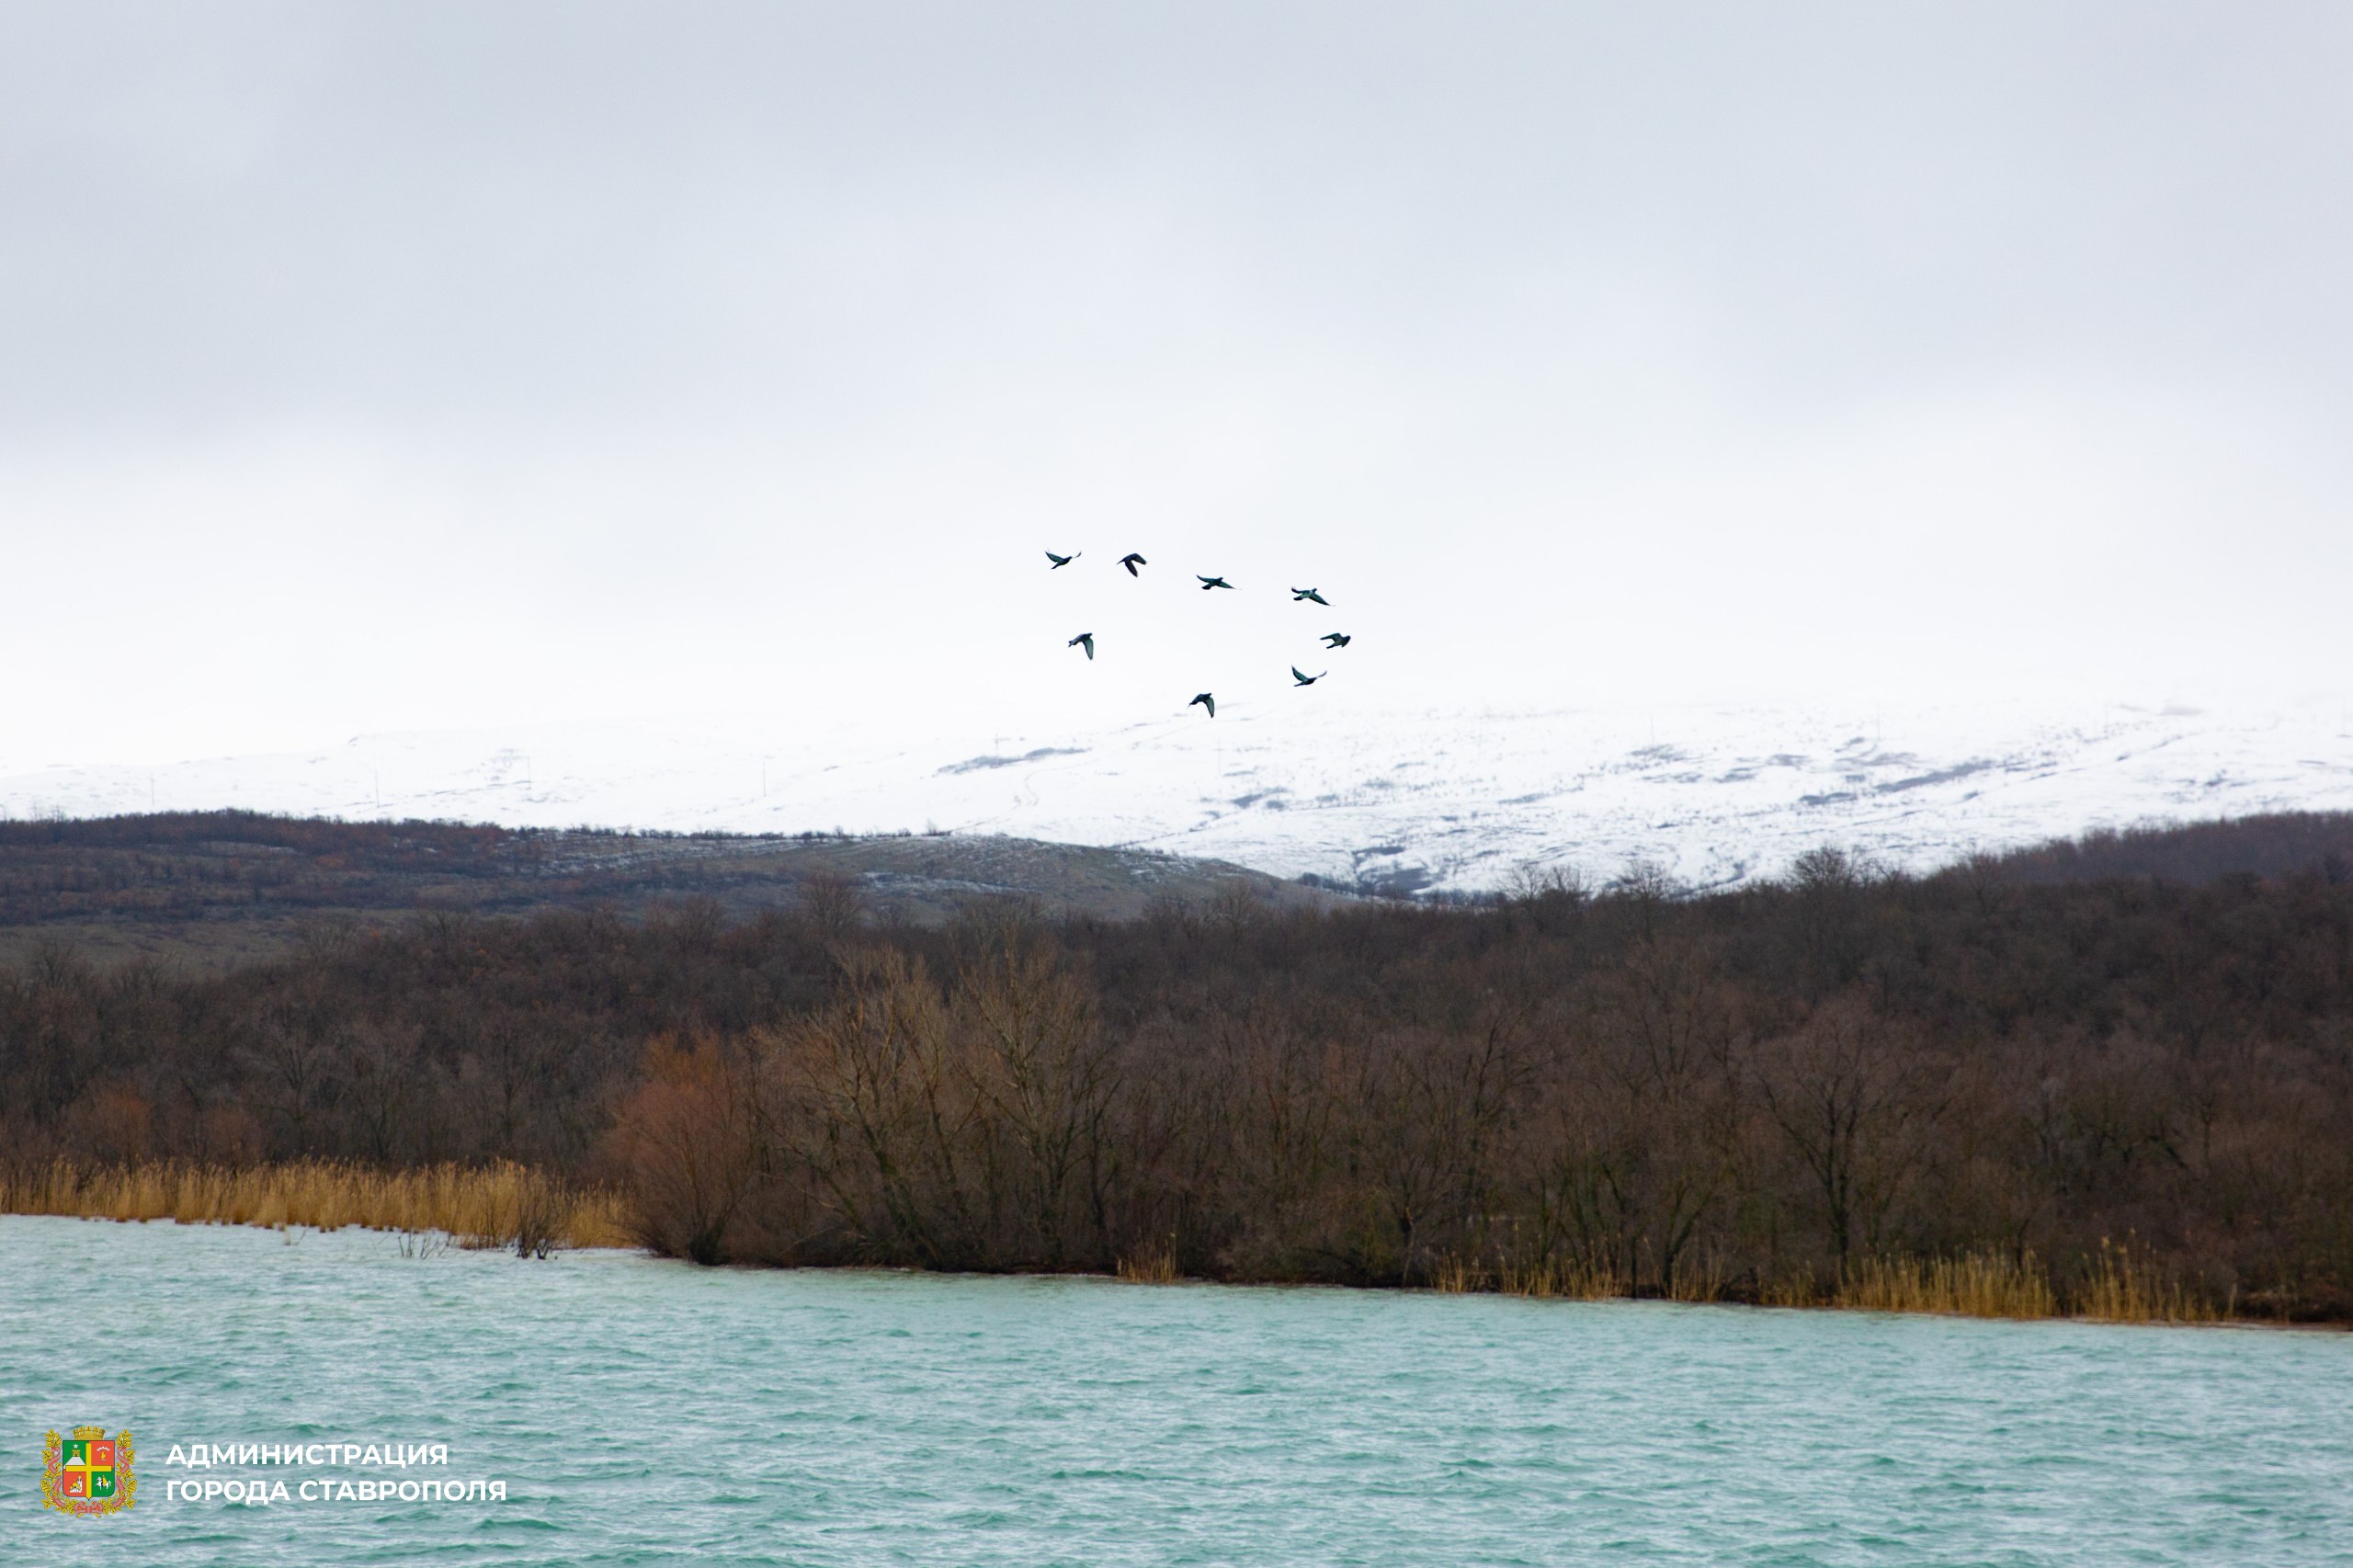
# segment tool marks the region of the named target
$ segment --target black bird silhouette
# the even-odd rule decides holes
[[[1328,602],[1323,598],[1317,589],[1312,587],[1304,589],[1293,587],[1291,591],[1295,601],[1311,601],[1329,608]]]
[[[1084,552],[1074,552],[1070,555],[1059,555],[1048,550],[1045,554],[1052,563],[1049,570],[1058,569],[1068,564]]]
[[[1352,639],[1349,635],[1338,633],[1324,634],[1323,640],[1328,648],[1344,648],[1351,642]]]
[[[1131,552],[1120,560],[1119,564],[1126,568],[1131,577],[1139,575],[1136,570],[1138,566],[1149,563],[1140,553]]]
[[[1233,585],[1221,576],[1212,577],[1197,574],[1204,591],[1219,588],[1232,589]]]
[[[1201,705],[1207,709],[1208,715],[1213,719],[1216,711],[1215,700],[1212,694],[1206,692],[1196,695],[1186,706]]]
[[[1315,676],[1308,676],[1300,671],[1297,666],[1291,666],[1291,673],[1297,685],[1302,687],[1310,686],[1324,678],[1328,672],[1322,672]]]
[[[1093,634],[1087,631],[1069,640],[1065,646],[1083,646],[1090,662],[1095,658],[1095,646]]]

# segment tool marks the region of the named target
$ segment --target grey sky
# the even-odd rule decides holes
[[[1175,589],[1176,573],[1226,571],[1255,590],[1320,580],[1359,638],[1341,699],[1578,702],[1640,697],[1999,691],[2055,680],[2114,694],[2327,687],[2347,668],[2353,392],[2353,11],[2337,5],[1570,6],[43,6],[0,8],[0,529],[9,588],[0,765],[296,745],[366,729],[736,706],[870,706],[899,722],[1002,704],[1009,719],[1155,717],[1213,681],[1245,689],[1301,651],[1281,599],[1208,608]],[[1041,570],[1048,544],[1102,572],[1132,546],[1170,575],[1150,586]],[[1081,687],[1062,640],[1093,629],[1107,655]]]

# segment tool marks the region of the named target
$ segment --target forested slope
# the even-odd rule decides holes
[[[2353,886],[2330,864],[2281,876],[2039,881],[2017,862],[1982,862],[1925,879],[1881,878],[1827,850],[1769,887],[1693,899],[1642,876],[1597,892],[1543,887],[1489,907],[1278,908],[1241,885],[1210,900],[1161,900],[1139,919],[1047,918],[998,901],[934,928],[878,922],[853,883],[818,881],[792,909],[736,921],[707,901],[628,921],[607,910],[502,920],[430,914],[382,933],[320,929],[296,952],[207,978],[137,965],[98,970],[53,949],[0,980],[0,1136],[12,1161],[167,1155],[230,1163],[323,1153],[393,1165],[502,1156],[630,1184],[656,1244],[705,1258],[1096,1268],[1159,1247],[1191,1273],[1404,1283],[1461,1263],[1599,1270],[1635,1290],[1755,1296],[1890,1255],[2034,1254],[2063,1280],[2110,1245],[2133,1248],[2188,1290],[2280,1314],[2342,1313],[2353,1297]]]

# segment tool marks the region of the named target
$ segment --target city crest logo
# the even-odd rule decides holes
[[[76,1517],[95,1517],[117,1512],[133,1506],[135,1491],[131,1434],[126,1429],[109,1438],[102,1426],[76,1426],[69,1438],[51,1429],[46,1437],[42,1490],[45,1506]]]

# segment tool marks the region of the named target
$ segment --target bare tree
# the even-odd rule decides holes
[[[1943,1108],[1945,1072],[1919,1046],[1907,1029],[1849,998],[1817,1006],[1797,1028],[1761,1043],[1756,1053],[1756,1084],[1766,1111],[1810,1176],[1821,1204],[1825,1238],[1834,1264],[1844,1270],[1859,1239],[1876,1248],[1887,1210],[1917,1170],[1915,1159],[1926,1131]]]
[[[832,871],[819,871],[803,878],[799,886],[796,914],[802,924],[818,941],[828,943],[842,942],[871,919],[871,904],[863,883],[856,878]]]

